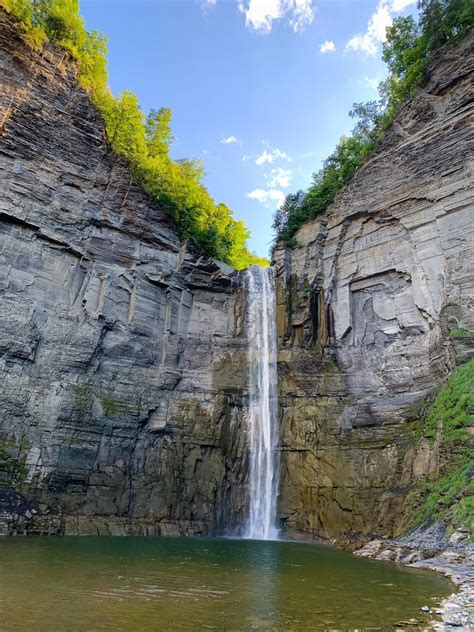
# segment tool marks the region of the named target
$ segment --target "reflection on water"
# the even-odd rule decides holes
[[[257,552],[254,546],[248,547],[245,551],[246,581],[255,589],[247,591],[248,595],[245,607],[248,622],[256,629],[266,629],[263,625],[278,620],[279,582],[281,567],[280,563],[282,548],[269,541],[260,541]]]
[[[86,631],[95,630],[133,631],[174,630],[306,630],[387,628],[401,620],[422,617],[421,606],[434,603],[450,592],[450,584],[443,578],[427,571],[409,569],[393,564],[360,559],[344,552],[301,543],[214,539],[134,538],[5,538],[0,541],[0,613],[2,630]]]

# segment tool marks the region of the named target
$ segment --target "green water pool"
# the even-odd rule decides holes
[[[412,569],[395,564],[357,558],[346,552],[309,544],[289,542],[264,542],[244,540],[183,538],[65,538],[18,537],[0,539],[0,630],[63,631],[70,632],[100,630],[126,631],[237,630],[301,631],[320,630],[390,630],[397,622],[414,618],[423,621],[422,605],[433,606],[453,590],[451,584],[442,577],[428,571]]]

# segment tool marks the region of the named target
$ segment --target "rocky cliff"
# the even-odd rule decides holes
[[[472,356],[474,335],[473,210],[473,145],[472,108],[473,37],[456,49],[444,49],[431,63],[425,84],[400,112],[375,153],[337,197],[326,216],[312,220],[297,232],[295,247],[279,244],[273,254],[278,276],[278,322],[280,345],[280,399],[282,426],[282,469],[281,514],[287,530],[311,536],[346,540],[361,535],[398,533],[411,522],[407,497],[414,482],[437,473],[440,442],[420,439],[413,427],[414,407],[445,379],[451,368]]]
[[[0,432],[1,506],[5,531],[88,533],[180,533],[213,532],[242,522],[245,491],[245,434],[242,427],[246,370],[241,357],[247,347],[241,325],[241,298],[233,269],[210,260],[197,257],[180,244],[174,224],[135,184],[126,165],[112,154],[106,141],[102,120],[75,79],[77,69],[67,53],[47,45],[40,54],[24,44],[13,20],[0,10],[1,126],[0,163]]]
[[[0,532],[105,533],[217,533],[244,522],[248,465],[245,421],[248,342],[244,326],[244,293],[235,270],[211,260],[198,257],[179,241],[174,224],[135,184],[126,165],[109,151],[101,118],[75,80],[77,68],[66,52],[47,45],[40,54],[24,43],[14,22],[0,10],[1,123],[0,174]],[[292,248],[279,244],[273,256],[277,270],[281,439],[281,490],[279,511],[283,527],[289,534],[347,542],[350,538],[399,533],[410,523],[409,501],[415,481],[437,474],[440,441],[423,438],[414,429],[417,405],[442,382],[453,367],[471,357],[474,323],[472,129],[472,37],[456,49],[445,50],[432,62],[425,85],[402,110],[375,153],[338,197],[327,215],[302,226]]]

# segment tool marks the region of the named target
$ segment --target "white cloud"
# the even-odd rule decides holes
[[[287,188],[289,185],[293,175],[292,169],[284,169],[280,167],[272,169],[266,177],[269,187],[273,188],[278,187]]]
[[[216,157],[210,150],[204,149],[202,150],[202,154],[206,157],[210,159],[215,159]]]
[[[233,135],[229,135],[231,136],[224,137],[220,140],[221,144],[231,144],[239,142],[238,139]]]
[[[326,40],[323,44],[320,45],[320,52],[324,54],[324,53],[335,52],[336,48],[334,42],[330,40]]]
[[[386,30],[392,23],[392,14],[397,13],[403,10],[408,6],[416,3],[416,0],[379,0],[375,11],[370,18],[368,25],[367,30],[364,34],[358,34],[352,37],[346,45],[345,52],[358,51],[371,55],[375,55],[380,44],[386,41]]]
[[[269,207],[279,208],[283,203],[285,198],[285,195],[283,191],[276,189],[272,188],[267,190],[261,189],[255,189],[254,191],[247,193],[247,198],[253,199],[257,200],[266,206]],[[276,204],[272,204],[272,202],[276,202]]]
[[[372,78],[365,76],[364,79],[369,85],[373,90],[378,91],[378,87],[381,81],[381,79],[377,77],[373,78]]]
[[[245,15],[246,26],[263,33],[271,33],[272,23],[274,19],[280,19],[282,16],[282,9],[280,0],[248,0],[248,4],[246,5],[242,2],[240,3],[239,8]]]
[[[255,155],[250,155],[246,154],[242,156],[242,162],[254,161],[257,166],[262,166],[266,164],[273,164],[277,160],[284,160],[288,162],[292,162],[291,157],[284,151],[276,147],[271,146],[267,141],[263,140],[262,143],[265,147],[262,153]],[[272,169],[271,173],[276,172],[276,169]],[[271,176],[264,176],[267,178]]]
[[[416,3],[416,0],[392,0],[391,9],[394,12],[399,12],[403,10],[408,6]]]
[[[205,9],[206,8],[211,7],[215,5],[217,0],[201,0],[200,5],[201,3],[201,7]]]
[[[289,23],[295,33],[300,32],[308,25],[312,23],[314,19],[314,10],[312,4],[312,0],[293,0],[293,2],[290,1],[286,3],[290,6],[290,16]]]
[[[260,166],[266,163],[273,163],[275,159],[280,157],[284,157],[284,152],[280,152],[280,150],[276,149],[271,152],[269,152],[266,150],[256,158],[255,163],[256,165]]]
[[[302,30],[314,20],[313,0],[239,0],[238,5],[239,9],[245,16],[246,27],[264,34],[270,33],[272,28],[273,20],[286,19],[295,32],[299,32]]]
[[[276,160],[281,158],[291,163],[291,157],[285,152],[277,148],[272,148],[269,144],[264,141],[264,144],[267,146],[268,150],[266,149],[256,158],[255,163],[256,165],[261,166],[266,163],[272,164]]]
[[[370,18],[367,29],[366,34],[359,34],[352,37],[347,44],[345,50],[346,52],[355,51],[360,51],[370,55],[376,54],[379,44],[385,41],[386,37],[386,30],[392,23],[392,18],[389,10],[389,6],[387,0],[379,0],[377,7],[375,11]]]

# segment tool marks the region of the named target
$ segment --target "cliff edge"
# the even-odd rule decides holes
[[[282,469],[281,510],[286,529],[310,537],[348,539],[375,534],[400,534],[413,520],[409,498],[415,482],[435,478],[439,468],[441,427],[435,441],[420,437],[413,422],[417,408],[446,378],[451,370],[474,355],[474,257],[472,82],[474,64],[473,33],[456,48],[444,48],[432,59],[425,82],[411,101],[404,105],[371,158],[359,169],[351,183],[341,190],[326,214],[305,224],[296,234],[294,248],[279,242],[273,254],[278,276],[278,324],[280,344],[279,366],[283,464]]]
[[[245,490],[243,400],[246,381],[245,362],[240,361],[246,347],[241,325],[241,300],[233,268],[194,255],[180,242],[174,225],[133,180],[126,164],[109,150],[101,117],[76,81],[77,66],[66,52],[47,44],[39,54],[25,44],[13,18],[0,9],[1,126],[0,169],[2,184],[0,195],[0,461],[3,522],[6,532],[101,533],[211,533],[242,521]]]

